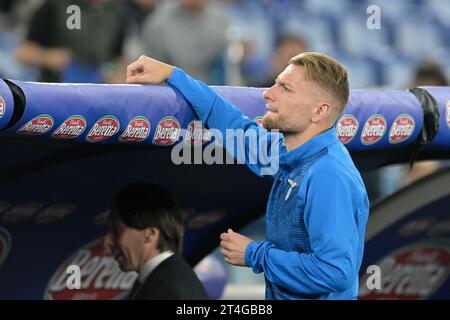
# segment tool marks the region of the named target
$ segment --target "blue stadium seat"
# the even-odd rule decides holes
[[[392,57],[383,61],[384,86],[393,89],[404,89],[410,86],[414,74],[415,62],[404,58]]]
[[[334,48],[334,42],[333,35],[331,31],[331,24],[327,21],[321,18],[314,17],[310,17],[304,14],[293,14],[286,19],[280,29],[280,33],[296,35],[306,40],[310,50],[319,51],[326,51]]]
[[[304,0],[303,5],[304,9],[311,15],[317,15],[325,13],[331,13],[335,15],[339,15],[344,13],[348,11],[351,5],[351,1],[347,0],[336,0],[332,1],[326,0]]]
[[[351,89],[360,89],[365,88],[377,86],[376,73],[374,69],[374,65],[369,62],[365,57],[360,57],[352,55],[347,54],[341,51],[337,51],[333,52],[325,52],[339,61],[346,67],[349,73],[349,80]]]
[[[368,30],[366,23],[366,16],[354,14],[345,14],[342,18],[338,28],[339,45],[340,49],[344,50],[353,55],[363,55],[369,52],[376,50],[381,47],[389,46],[389,34],[386,29],[376,30]]]
[[[397,19],[404,17],[409,16],[415,13],[420,7],[416,1],[410,0],[366,0],[364,5],[366,9],[368,7],[371,5],[375,5],[379,6],[381,13],[382,18]]]
[[[439,48],[445,45],[440,29],[436,28],[435,24],[422,18],[417,17],[415,18],[409,18],[404,21],[398,23],[394,31],[395,37],[395,45],[400,53],[406,56],[417,59],[431,55],[435,51]]]
[[[21,36],[17,33],[10,30],[6,30],[4,31],[0,30],[0,78],[6,78],[26,80],[31,81],[37,79],[37,70],[22,65],[15,60],[15,52],[16,48],[19,43]]]
[[[424,6],[432,12],[434,16],[435,16],[448,28],[450,28],[450,1],[446,0],[426,0],[428,1],[424,1]]]

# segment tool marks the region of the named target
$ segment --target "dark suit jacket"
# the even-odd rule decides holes
[[[140,287],[134,286],[129,296],[129,300],[207,300],[209,298],[202,284],[193,270],[182,257],[181,255],[175,253],[157,266],[150,274],[144,283]]]

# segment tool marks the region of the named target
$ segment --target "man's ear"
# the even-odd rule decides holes
[[[152,227],[151,227],[144,230],[144,237],[145,243],[157,243],[159,240],[160,233],[159,229]]]
[[[313,109],[313,112],[311,116],[311,121],[315,123],[319,122],[323,119],[327,119],[331,112],[331,105],[328,103],[323,102],[319,104]]]

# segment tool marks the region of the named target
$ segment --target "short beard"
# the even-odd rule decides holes
[[[118,264],[118,265],[121,271],[124,272],[129,272],[133,271],[137,272],[132,266],[128,264],[124,266],[119,263]]]
[[[277,130],[284,135],[290,135],[298,133],[296,131],[289,128],[287,128],[282,125],[279,120],[275,120],[271,119],[268,117],[264,116],[262,120],[262,124],[265,129],[269,131],[273,130]]]
[[[279,129],[279,127],[275,120],[274,122],[266,117],[263,117],[262,122],[263,127],[267,130]]]

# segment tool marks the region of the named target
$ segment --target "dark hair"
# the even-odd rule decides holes
[[[297,35],[288,33],[283,33],[285,34],[281,34],[276,38],[275,43],[275,47],[277,48],[281,46],[286,43],[296,43],[305,48],[305,50],[308,46],[308,45],[305,39]]]
[[[139,230],[143,230],[152,227],[157,228],[160,232],[160,237],[158,245],[158,250],[162,251],[171,250],[175,252],[181,252],[184,232],[184,227],[182,218],[177,204],[168,191],[162,186],[158,184],[132,184],[120,190],[116,195],[114,199],[114,205],[120,218],[127,227]]]
[[[415,72],[414,85],[415,86],[437,85],[440,86],[448,86],[448,81],[444,73],[439,65],[435,61],[427,60],[420,63],[417,67]]]

